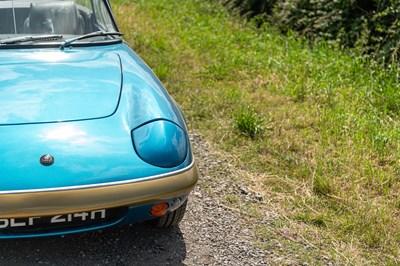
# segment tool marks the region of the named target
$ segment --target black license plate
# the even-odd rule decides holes
[[[104,209],[89,211],[72,213],[59,215],[47,216],[41,216],[22,218],[0,218],[0,232],[11,232],[37,230],[45,230],[61,228],[67,228],[87,226],[106,223],[120,218],[127,213],[127,208],[122,208]]]

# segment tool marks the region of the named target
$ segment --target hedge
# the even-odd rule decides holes
[[[379,61],[392,62],[398,62],[400,45],[400,1],[396,0],[277,0],[222,0],[226,5],[239,9],[241,14],[250,17],[259,17],[278,27],[283,32],[295,32],[300,36],[304,36],[312,43],[324,40],[343,47],[358,48],[362,53],[374,55]]]

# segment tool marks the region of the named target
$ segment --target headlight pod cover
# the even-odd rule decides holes
[[[141,159],[150,164],[160,167],[170,168],[180,165],[186,159],[188,148],[186,133],[180,127],[173,123],[165,120],[158,120],[143,125],[132,131],[132,137],[135,150]]]

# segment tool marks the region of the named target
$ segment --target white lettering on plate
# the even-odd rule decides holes
[[[101,209],[103,210],[98,210],[86,212],[75,213],[60,215],[56,215],[48,218],[42,217],[38,217],[20,218],[0,219],[0,229],[16,227],[25,227],[34,226],[36,222],[40,219],[50,219],[48,222],[52,224],[57,223],[80,222],[91,220],[102,219],[106,218],[106,209]]]
[[[16,222],[16,219],[10,219],[10,227],[21,227],[26,226],[26,222],[20,221],[22,222]]]
[[[0,229],[3,228],[7,228],[9,225],[9,220],[7,219],[0,219]]]
[[[50,223],[61,223],[66,221],[66,219],[61,217],[63,216],[61,215],[55,215],[57,216],[53,216],[51,219]]]
[[[101,216],[99,217],[102,219],[104,219],[106,215],[105,209],[101,210],[93,211],[91,213],[91,218],[92,220],[97,218],[94,217],[96,217],[96,213],[100,213]]]
[[[81,218],[82,221],[86,221],[86,219],[89,215],[89,213],[85,212],[81,212],[83,213],[76,213],[75,212],[74,217],[79,218]]]
[[[28,219],[28,225],[32,226],[34,223],[34,219],[37,219],[41,217],[31,217],[29,218]]]

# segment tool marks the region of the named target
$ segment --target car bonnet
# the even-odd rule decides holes
[[[8,50],[0,51],[0,125],[26,124],[93,119],[110,116],[116,111],[120,98],[122,78],[120,58],[117,53],[91,50],[87,51],[60,51],[56,49],[27,49],[14,51]]]

